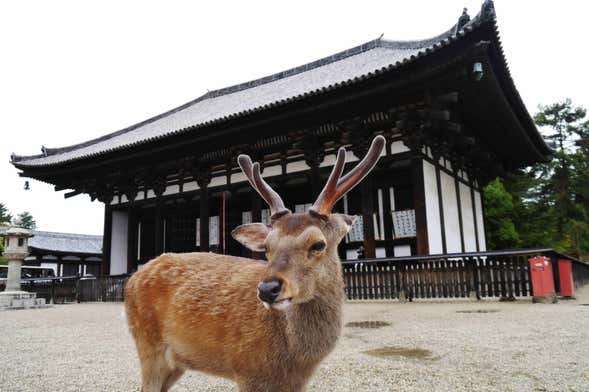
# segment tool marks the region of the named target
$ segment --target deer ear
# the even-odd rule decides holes
[[[265,247],[264,242],[270,230],[264,223],[252,223],[250,224],[240,225],[231,232],[233,238],[252,251],[261,252],[265,252]]]
[[[340,233],[342,237],[347,234],[356,220],[358,216],[354,215],[341,214],[337,213],[339,214],[331,214],[336,216],[338,219],[340,223]]]

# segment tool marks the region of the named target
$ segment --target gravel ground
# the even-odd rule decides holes
[[[574,301],[561,301],[557,304],[536,304],[523,300],[511,303],[462,301],[447,302],[379,303],[350,303],[345,305],[345,322],[357,323],[346,327],[336,349],[323,363],[311,382],[309,391],[589,391],[589,305],[589,289],[585,289]],[[122,315],[122,304],[59,305],[49,309],[0,312],[0,391],[138,391],[140,375],[134,346]],[[236,389],[229,381],[189,371],[175,387],[173,391],[223,391]]]

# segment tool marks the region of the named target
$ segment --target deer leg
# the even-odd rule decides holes
[[[142,392],[160,392],[164,390],[164,386],[173,370],[169,366],[162,351],[159,352],[141,353],[140,357],[142,378]]]
[[[168,376],[164,383],[164,384],[161,390],[163,392],[167,392],[181,377],[183,375],[185,371],[184,369],[176,368],[171,371]]]
[[[241,392],[304,392],[306,389],[306,382],[304,381],[292,383],[281,383],[277,384],[274,382],[266,382],[257,380],[258,381],[238,383],[238,391]]]

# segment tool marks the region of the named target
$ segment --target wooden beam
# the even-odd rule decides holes
[[[428,232],[426,210],[425,193],[423,173],[423,160],[418,155],[413,159],[412,168],[413,193],[416,225],[416,248],[418,255],[425,255],[429,254]]]
[[[75,191],[68,192],[64,194],[64,198],[66,199],[82,194],[83,192],[79,190],[73,190]]]
[[[459,227],[460,233],[461,248],[461,252],[465,251],[464,229],[463,220],[463,216],[461,200],[460,189],[458,177],[460,170],[455,170],[454,181],[455,185],[455,189],[458,212]]]
[[[469,187],[471,202],[473,214],[473,221],[475,234],[476,250],[478,252],[480,251],[479,240],[478,226],[477,217],[477,212],[475,200],[474,188],[474,184],[473,184],[469,186]],[[472,178],[469,174],[469,178],[472,182]]]
[[[261,222],[261,198],[256,191],[251,191],[252,211],[252,221],[253,223],[257,222]],[[256,252],[252,251],[250,256],[254,259],[264,259],[262,252]]]
[[[134,209],[133,203],[129,203],[128,208],[128,212],[127,216],[128,220],[127,239],[127,273],[133,273],[137,268],[137,240],[136,242],[137,234],[137,222]]]
[[[387,187],[382,189],[383,207],[383,214],[384,232],[382,237],[385,241],[389,240],[393,240],[393,229],[392,214],[391,197],[390,192],[394,192],[394,188],[388,183],[386,183]],[[394,257],[394,245],[387,245],[385,249],[385,255],[388,257]]]
[[[200,252],[209,252],[209,211],[210,213],[209,204],[209,195],[208,188],[206,185],[203,187],[201,187],[201,194],[199,202],[200,220]]]
[[[162,254],[165,250],[163,246],[164,241],[164,228],[163,205],[163,200],[160,195],[156,200],[156,205],[154,211],[154,251],[156,257]]]
[[[436,184],[438,200],[438,204],[440,221],[440,228],[442,243],[442,253],[447,254],[447,245],[445,227],[445,215],[443,199],[443,193],[441,187],[442,187],[441,180],[441,173],[439,163],[434,163],[435,170],[436,174]]]
[[[363,218],[364,244],[363,242],[364,252],[364,258],[372,258],[376,257],[375,250],[374,225],[373,221],[374,205],[373,199],[375,197],[372,177],[370,174],[361,182],[361,210]]]
[[[103,275],[110,275],[111,244],[112,234],[112,211],[109,205],[105,203],[104,210],[104,222],[103,235],[102,250],[101,273]]]

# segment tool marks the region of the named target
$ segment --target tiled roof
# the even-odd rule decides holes
[[[34,237],[29,238],[29,246],[38,249],[58,252],[71,253],[84,253],[96,255],[102,254],[102,236],[98,235],[67,233],[61,233],[50,231],[29,230]],[[7,226],[0,226],[0,235],[5,233],[10,228]]]
[[[81,253],[98,255],[102,254],[102,236],[98,235],[91,235],[68,233],[52,232],[32,230],[33,237],[29,239],[29,246],[38,249],[50,251],[69,253]],[[8,230],[8,227],[0,227],[0,235]]]
[[[34,237],[29,239],[29,246],[34,248],[51,251],[76,253],[97,254],[102,254],[102,236],[98,235],[90,235],[40,231],[33,231]]]
[[[12,156],[12,162],[21,167],[31,167],[48,166],[91,157],[156,140],[175,134],[209,125],[290,102],[365,79],[416,59],[447,45],[458,37],[466,35],[485,20],[494,19],[494,13],[485,16],[485,7],[492,7],[492,2],[487,0],[483,6],[483,11],[470,21],[463,15],[457,24],[444,33],[431,39],[412,41],[393,41],[378,39],[302,66],[249,82],[209,92],[193,101],[160,115],[111,134],[73,146],[51,149],[43,147],[41,155],[31,156]]]

